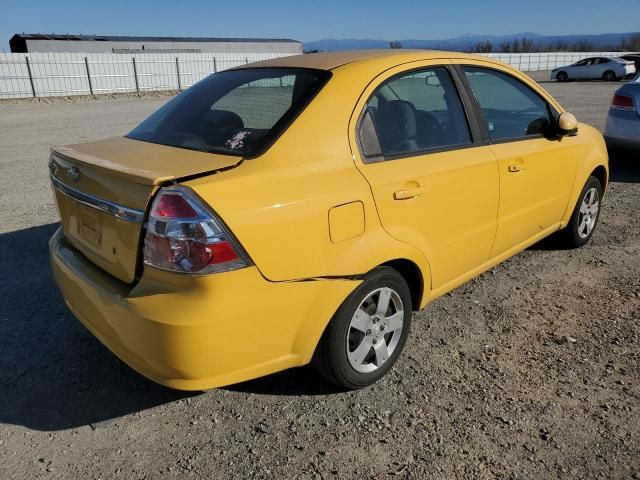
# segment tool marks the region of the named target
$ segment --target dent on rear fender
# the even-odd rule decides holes
[[[299,364],[303,365],[310,362],[317,345],[327,326],[340,306],[349,295],[362,283],[362,279],[350,279],[345,277],[340,279],[332,279],[320,278],[307,280],[318,282],[318,289],[312,301],[308,304],[305,315],[299,326],[292,348],[292,353],[299,358]]]

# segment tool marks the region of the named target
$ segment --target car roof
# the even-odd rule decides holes
[[[282,57],[252,63],[249,68],[283,67],[298,68],[311,68],[323,70],[331,70],[342,66],[375,58],[387,57],[391,64],[399,64],[412,61],[446,58],[480,58],[487,61],[487,57],[481,57],[454,52],[423,50],[397,49],[379,49],[377,50],[356,50],[313,53]],[[247,68],[243,65],[236,68]]]
[[[600,56],[586,57],[578,61],[582,61],[589,60],[601,59],[601,58],[613,60],[620,61],[620,57],[616,57],[603,55],[604,56]]]

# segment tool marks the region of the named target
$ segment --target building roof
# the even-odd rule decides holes
[[[430,50],[390,49],[379,49],[377,50],[356,50],[314,53],[276,58],[252,63],[250,67],[287,67],[310,68],[329,70],[348,64],[365,60],[388,57],[391,63],[400,64],[407,62],[422,60],[457,58],[481,58],[486,61],[491,59],[461,53]],[[240,69],[245,67],[241,66],[236,68]]]
[[[12,38],[20,38],[26,40],[48,40],[71,41],[101,41],[124,42],[208,42],[212,43],[219,42],[236,42],[240,43],[253,42],[290,43],[302,43],[292,39],[270,38],[233,38],[211,37],[167,37],[145,36],[123,36],[101,35],[93,35],[53,34],[31,33],[21,33],[15,34]]]

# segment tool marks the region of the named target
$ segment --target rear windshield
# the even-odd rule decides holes
[[[293,68],[252,68],[224,71],[206,78],[174,98],[154,113],[126,136],[132,139],[200,151],[250,157],[261,154],[287,127],[324,85],[330,76],[328,71]]]

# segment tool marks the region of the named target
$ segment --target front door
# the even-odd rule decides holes
[[[448,67],[421,62],[421,66],[407,71],[407,67],[395,69],[366,92],[366,105],[362,105],[358,136],[360,160],[356,164],[370,184],[382,225],[389,234],[422,250],[430,263],[432,287],[437,288],[465,274],[487,261],[495,238],[498,203],[498,169],[496,159],[488,146],[475,143],[452,73]]]
[[[594,78],[595,62],[595,58],[590,58],[579,62],[580,67],[576,69],[576,74],[575,79],[589,79]]]
[[[500,184],[500,205],[498,217],[498,230],[491,256],[496,256],[559,224],[566,209],[574,181],[580,149],[571,137],[560,139],[548,137],[556,116],[551,107],[538,93],[518,79],[504,72],[480,66],[464,66],[463,70],[478,103],[488,130],[491,142],[491,149],[498,159]]]

